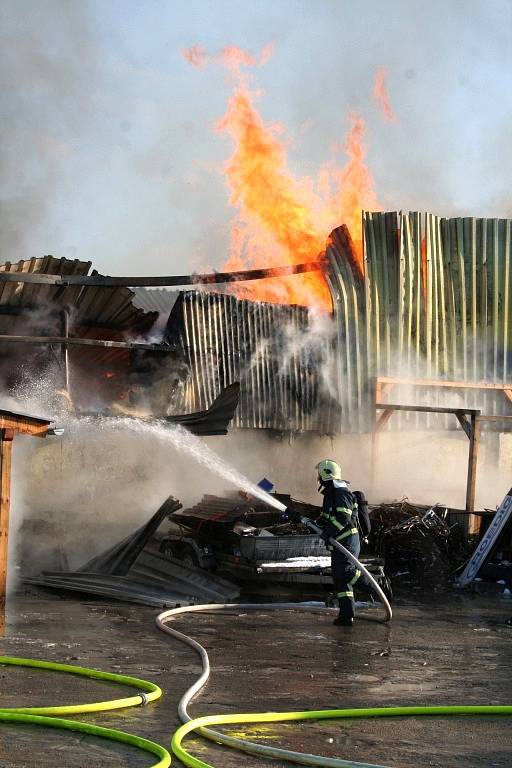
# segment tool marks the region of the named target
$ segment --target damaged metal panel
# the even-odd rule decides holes
[[[332,360],[331,339],[308,339],[309,315],[307,308],[241,300],[229,295],[188,291],[180,295],[170,315],[165,340],[179,351],[183,365],[181,411],[203,409],[218,395],[222,388],[235,381],[241,384],[240,402],[234,421],[235,426],[284,431],[312,431],[329,434],[339,430],[339,406],[333,399],[324,383],[322,368]]]
[[[512,386],[511,367],[512,267],[511,221],[502,219],[446,218],[415,212],[365,213],[363,217],[364,278],[352,264],[350,240],[340,227],[332,233],[326,252],[327,276],[333,297],[338,331],[338,376],[341,401],[344,407],[341,424],[344,430],[363,431],[372,428],[372,388],[376,376],[394,376],[405,379],[433,379]],[[461,407],[480,408],[488,415],[510,414],[510,403],[503,393],[489,388],[485,391],[468,389],[456,392]],[[407,423],[428,424],[432,417],[403,416]],[[433,390],[429,402],[439,406],[447,396]]]
[[[368,343],[366,323],[367,290],[361,269],[357,262],[352,242],[347,228],[343,226],[332,231],[326,251],[326,277],[333,298],[334,318],[337,331],[336,348],[338,398],[340,405],[337,412],[337,431],[364,431],[371,394],[368,385],[368,362],[367,355]]]
[[[83,286],[77,285],[59,286],[36,283],[0,282],[0,309],[7,319],[11,314],[15,318],[17,310],[25,310],[28,320],[28,310],[40,310],[39,323],[43,322],[43,314],[48,315],[57,312],[66,306],[71,308],[73,326],[83,328],[85,336],[93,327],[105,327],[114,332],[130,332],[138,334],[148,331],[157,319],[157,311],[148,312],[133,303],[134,292],[128,288],[122,287],[106,288],[94,286]],[[0,273],[31,273],[66,276],[77,275],[87,275],[91,266],[91,262],[55,258],[50,256],[20,261],[16,263],[6,262],[0,265]],[[92,275],[98,274],[94,270]]]

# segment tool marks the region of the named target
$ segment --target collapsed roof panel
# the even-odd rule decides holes
[[[94,286],[57,286],[32,283],[0,282],[0,312],[5,316],[16,316],[22,310],[36,309],[40,311],[39,320],[42,321],[42,312],[49,316],[66,307],[70,308],[75,329],[79,327],[105,327],[114,332],[129,333],[133,335],[144,333],[151,328],[158,316],[158,312],[148,312],[133,303],[134,292],[128,288],[122,287],[106,288]],[[28,272],[57,275],[87,275],[91,266],[91,262],[55,258],[51,256],[44,256],[14,263],[6,262],[0,265],[0,272]],[[2,329],[4,333],[12,332],[4,321]],[[92,275],[98,274],[95,270]]]
[[[339,406],[331,397],[325,384],[325,369],[331,359],[331,339],[320,336],[312,338],[308,309],[303,307],[240,300],[231,295],[193,291],[180,293],[169,318],[165,340],[180,353],[184,364],[183,401],[180,405],[181,411],[202,409],[218,395],[222,388],[235,381],[241,381],[240,403],[235,419],[235,426],[290,431],[312,431],[327,434],[336,432],[339,419]]]

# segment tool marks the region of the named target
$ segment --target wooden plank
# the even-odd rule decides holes
[[[375,407],[379,410],[407,411],[411,412],[440,413],[455,414],[453,415],[463,414],[480,416],[480,409],[466,409],[443,407],[408,405],[385,403],[377,403]]]
[[[48,427],[51,422],[44,424],[37,424],[28,422],[24,423],[20,422],[15,419],[12,419],[8,417],[0,417],[0,429],[6,429],[28,435],[39,437],[45,437],[48,431]]]
[[[385,410],[384,410],[382,414],[377,418],[375,425],[375,431],[378,432],[382,430],[382,429],[389,420],[393,414],[394,410],[401,410],[397,408],[390,408]],[[382,406],[379,404],[377,404],[376,408],[380,408]]]
[[[10,501],[11,467],[13,430],[2,428],[0,435],[0,615],[4,618],[7,589],[8,547]]]
[[[466,494],[466,511],[473,515],[475,508],[476,478],[477,470],[478,449],[479,437],[479,428],[480,426],[479,419],[474,412],[471,416],[471,432],[469,445],[468,464],[467,489]],[[470,530],[472,526],[472,520],[469,520]]]
[[[504,384],[489,382],[475,382],[454,380],[450,381],[431,379],[404,379],[385,376],[379,376],[378,381],[383,384],[391,384],[419,386],[428,386],[454,388],[487,389],[506,391],[512,391],[512,383]]]
[[[37,283],[57,286],[84,285],[107,287],[118,286],[135,287],[174,286],[204,284],[216,284],[243,281],[265,279],[322,270],[322,263],[318,261],[278,267],[231,272],[224,272],[171,276],[145,277],[141,276],[125,277],[116,277],[100,275],[57,275],[22,272],[0,272],[0,284],[4,282],[23,283]]]
[[[49,336],[28,336],[0,335],[0,343],[51,344],[77,346],[94,346],[114,348],[137,349],[143,349],[158,352],[169,352],[174,351],[172,347],[165,345],[137,343],[135,342],[123,342],[107,340],[81,338]]]
[[[460,413],[455,413],[456,416],[462,428],[470,440],[472,436],[471,423],[464,414]]]

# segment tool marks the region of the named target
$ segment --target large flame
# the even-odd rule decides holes
[[[273,51],[267,46],[256,59],[240,49],[229,47],[210,60],[221,61],[238,77],[225,116],[218,122],[217,129],[230,135],[236,147],[225,168],[226,181],[230,190],[230,201],[238,212],[232,227],[230,256],[222,269],[233,270],[317,261],[325,248],[326,238],[331,229],[343,223],[347,224],[353,237],[358,265],[363,274],[361,231],[361,214],[363,209],[381,210],[375,194],[372,176],[366,164],[363,144],[365,125],[361,116],[354,113],[350,117],[350,127],[343,145],[334,147],[335,152],[343,151],[349,158],[341,169],[334,161],[321,168],[316,179],[296,179],[288,168],[286,143],[282,126],[265,124],[255,105],[256,98],[241,75],[241,67],[263,65]],[[233,284],[232,288],[238,295],[254,299],[302,304],[330,311],[332,304],[330,294],[322,273],[317,271],[283,278]],[[197,66],[205,55],[197,56],[197,49],[186,58]]]
[[[325,230],[313,213],[316,206],[314,194],[294,179],[287,166],[286,150],[278,138],[278,127],[265,127],[247,90],[239,88],[230,100],[227,113],[218,125],[219,130],[227,132],[235,141],[235,150],[225,170],[228,184],[231,191],[230,201],[239,211],[239,218],[232,232],[230,258],[224,268],[231,269],[246,266],[275,266],[283,264],[294,264],[317,260],[325,244]],[[321,272],[312,272],[305,275],[260,282],[243,286],[243,294],[262,299],[304,304],[308,303],[331,309],[330,293]]]

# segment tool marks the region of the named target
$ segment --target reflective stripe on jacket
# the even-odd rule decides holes
[[[331,536],[337,540],[342,540],[351,535],[358,533],[358,509],[357,502],[354,496],[348,489],[346,483],[337,481],[329,481],[325,486],[323,490],[323,506],[319,521]]]

